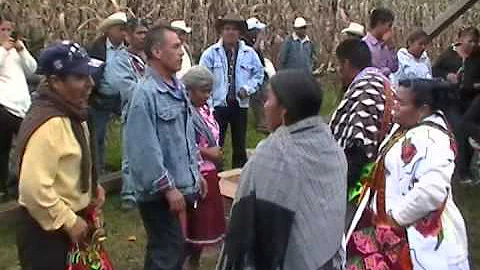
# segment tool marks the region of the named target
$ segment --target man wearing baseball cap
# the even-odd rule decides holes
[[[268,134],[265,117],[264,107],[265,95],[264,91],[268,81],[269,75],[266,71],[266,61],[270,61],[264,57],[263,53],[265,49],[265,30],[267,25],[255,17],[253,17],[246,20],[247,24],[248,30],[245,36],[245,43],[249,46],[253,48],[256,52],[265,71],[264,76],[264,80],[262,85],[252,97],[250,100],[250,105],[253,110],[255,121],[256,131]]]
[[[66,266],[68,249],[72,243],[80,243],[85,240],[88,227],[82,216],[85,209],[91,204],[98,208],[103,206],[105,195],[103,188],[96,183],[95,168],[91,153],[88,128],[86,122],[88,114],[88,99],[94,84],[92,77],[99,69],[103,63],[88,56],[85,50],[76,43],[65,41],[50,46],[41,53],[38,61],[40,73],[45,76],[45,80],[40,87],[30,109],[21,125],[17,140],[17,154],[16,171],[19,182],[19,202],[21,206],[17,225],[17,243],[19,260],[22,269],[42,269],[63,270]]]
[[[309,25],[303,17],[299,17],[295,19],[293,27],[294,31],[291,36],[287,37],[284,43],[280,52],[279,61],[279,69],[304,69],[309,71],[313,71],[314,46],[312,42],[306,32]]]

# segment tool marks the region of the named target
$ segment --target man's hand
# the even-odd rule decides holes
[[[248,98],[248,94],[246,90],[243,88],[241,88],[238,94],[239,98],[243,100],[244,99]]]
[[[73,243],[83,243],[85,240],[87,236],[88,232],[88,225],[84,219],[79,216],[77,216],[76,222],[74,226],[73,227],[69,229],[65,228],[65,230]]]
[[[204,177],[202,176],[201,175],[200,184],[200,194],[202,199],[205,199],[208,193],[208,185]]]
[[[446,78],[448,82],[455,84],[459,83],[458,82],[458,75],[455,73],[449,73]]]
[[[9,38],[9,39],[1,44],[1,46],[5,48],[8,51],[13,48],[15,47],[15,41],[13,39]]]
[[[169,205],[170,212],[174,213],[178,213],[185,210],[186,209],[184,196],[181,194],[179,190],[175,188],[172,188],[166,192],[165,196]]]
[[[18,51],[16,52],[20,52],[23,51],[25,47],[24,47],[23,43],[19,40],[16,40],[14,43],[14,48]]]
[[[104,205],[106,199],[106,195],[105,191],[102,186],[98,185],[96,192],[97,192],[96,197],[92,202],[95,207],[97,210],[101,209]]]

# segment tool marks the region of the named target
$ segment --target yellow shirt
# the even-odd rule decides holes
[[[82,193],[80,189],[81,169],[81,148],[72,130],[70,120],[65,117],[54,117],[43,124],[32,134],[26,146],[21,167],[19,185],[19,204],[25,207],[31,215],[41,226],[45,230],[50,231],[57,230],[63,227],[70,228],[74,226],[77,217],[75,213],[87,207],[91,200],[91,192]],[[82,123],[87,138],[89,138],[87,124]]]

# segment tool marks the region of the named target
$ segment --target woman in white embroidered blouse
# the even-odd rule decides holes
[[[395,116],[396,128],[392,133],[397,135],[399,131],[403,131],[403,135],[393,145],[385,156],[385,207],[392,222],[406,228],[412,264],[414,269],[438,270],[469,269],[467,238],[464,219],[453,201],[451,179],[455,165],[455,143],[450,133],[446,119],[441,110],[447,105],[447,97],[449,87],[434,81],[423,79],[413,79],[399,82],[398,97],[399,101]],[[391,139],[386,138],[384,145]]]
[[[397,53],[399,64],[398,70],[390,76],[392,83],[396,86],[400,80],[417,78],[430,79],[432,78],[432,65],[427,53],[425,50],[428,44],[428,36],[424,30],[417,30],[410,34],[407,40],[407,48],[401,48]]]

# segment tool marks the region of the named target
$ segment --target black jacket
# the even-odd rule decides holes
[[[466,109],[479,92],[474,85],[480,82],[480,49],[475,50],[464,62],[457,52],[453,50],[453,47],[449,47],[445,52],[443,52],[433,66],[433,76],[445,79],[449,73],[460,73],[461,76],[459,84],[457,87],[458,91],[458,97],[461,103],[460,107]]]

